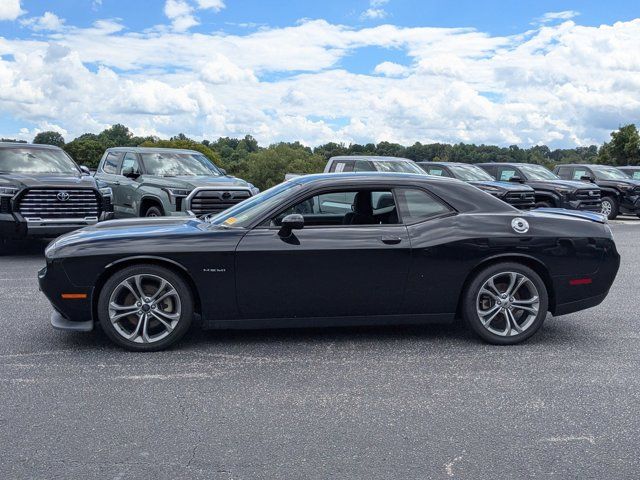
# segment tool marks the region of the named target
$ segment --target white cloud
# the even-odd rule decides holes
[[[57,31],[62,29],[64,25],[65,20],[59,17],[53,13],[47,11],[40,17],[33,17],[20,22],[25,26],[29,27],[35,31]]]
[[[184,0],[166,0],[164,8],[164,13],[172,22],[172,26],[175,31],[181,32],[185,31],[194,26],[198,25],[199,23],[193,14],[194,10],[189,3]]]
[[[115,20],[101,20],[88,28],[66,27],[58,32],[21,39],[0,38],[0,114],[43,129],[51,124],[67,131],[69,139],[87,131],[96,132],[116,122],[128,125],[138,134],[176,135],[180,130],[196,138],[253,134],[259,141],[300,140],[310,145],[330,141],[461,142],[534,145],[570,146],[604,141],[612,129],[640,118],[640,19],[590,28],[569,22],[546,24],[512,36],[496,36],[468,28],[412,28],[387,25],[356,29],[317,20],[282,28],[263,29],[239,35],[160,30],[132,33]],[[369,46],[403,53],[407,58],[403,65],[383,58],[371,73],[354,73],[343,69],[341,61]],[[175,2],[171,20],[191,15],[193,11]],[[13,136],[21,132],[0,132],[1,136]],[[23,135],[31,135],[35,128],[30,126]]]
[[[224,0],[197,0],[198,7],[201,9],[212,9],[217,12],[218,12],[225,8]]]
[[[405,75],[408,71],[407,67],[393,62],[386,61],[379,64],[375,67],[374,72],[383,75],[391,77],[396,77]]]
[[[0,20],[14,20],[25,13],[27,12],[22,9],[20,0],[2,0],[0,3]]]
[[[389,0],[369,0],[369,8],[363,12],[359,17],[363,20],[374,20],[381,19],[387,17],[388,13],[382,7],[388,3],[389,3]]]
[[[538,23],[548,23],[557,20],[569,20],[579,15],[579,12],[572,10],[565,10],[567,11],[548,12],[543,15],[539,18],[537,20]]]

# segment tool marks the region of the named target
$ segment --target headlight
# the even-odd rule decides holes
[[[111,187],[103,187],[99,189],[99,191],[103,197],[111,197],[113,196],[113,192]]]
[[[11,186],[0,186],[0,196],[8,197],[12,197],[17,193],[18,189],[17,187]]]
[[[633,186],[626,184],[617,184],[616,187],[622,191],[625,192],[629,191],[634,188]]]
[[[563,187],[557,187],[554,189],[558,194],[563,195],[567,195],[573,191],[571,188]]]
[[[477,185],[478,188],[486,192],[496,196],[500,195],[501,191],[500,189],[492,186],[481,185]]]
[[[165,188],[164,190],[168,193],[169,199],[172,204],[175,204],[176,200],[176,198],[184,198],[188,196],[190,194],[191,190],[180,188]]]
[[[257,195],[259,192],[260,194],[260,189],[256,187],[252,184],[249,183],[248,185],[251,191],[252,196],[253,195]]]

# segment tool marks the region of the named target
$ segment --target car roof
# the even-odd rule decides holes
[[[624,170],[639,169],[640,169],[640,165],[627,165],[629,166],[624,166],[614,167],[616,168]]]
[[[416,162],[417,164],[422,165],[448,166],[476,166],[478,165],[473,163],[457,162],[453,162],[441,161],[437,162],[431,161],[419,161],[421,162]]]
[[[348,155],[346,156],[335,156],[330,158],[329,161],[340,160],[370,160],[375,161],[408,162],[406,161],[415,163],[414,161],[406,158],[400,157],[385,156],[367,155]]]
[[[0,142],[0,148],[29,148],[34,149],[55,150],[59,150],[61,148],[53,145],[39,144],[28,143],[12,142]]]
[[[560,164],[556,166],[559,167],[606,167],[621,168],[612,165],[592,164],[577,164],[573,163],[575,164]]]
[[[159,147],[113,147],[106,150],[109,151],[119,151],[139,153],[161,153],[169,151],[177,153],[202,153],[197,151],[188,149],[165,148]]]

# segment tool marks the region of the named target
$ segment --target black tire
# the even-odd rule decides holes
[[[164,216],[164,213],[160,207],[154,205],[149,207],[145,210],[143,217],[157,217]]]
[[[615,197],[611,196],[602,197],[602,208],[601,213],[607,216],[610,221],[616,219],[619,214],[619,202]],[[606,208],[605,202],[609,202],[610,208],[608,209]],[[610,210],[607,213],[606,210]]]
[[[487,342],[498,345],[510,345],[522,342],[534,335],[543,324],[548,312],[548,294],[545,284],[537,273],[527,266],[513,262],[506,262],[488,266],[476,274],[467,285],[462,297],[462,316],[469,327],[479,336]],[[494,333],[484,326],[477,311],[476,305],[479,300],[481,287],[491,278],[506,272],[512,272],[523,275],[529,279],[537,291],[539,304],[537,314],[533,320],[529,320],[528,327],[520,333],[510,336],[502,336]],[[506,315],[497,320],[506,322]],[[522,311],[519,315],[526,314]],[[524,288],[529,288],[526,284]]]
[[[553,206],[547,201],[539,201],[535,203],[535,208],[550,208]]]
[[[193,296],[190,288],[180,275],[166,268],[148,264],[141,264],[128,267],[114,273],[105,283],[100,291],[97,309],[98,317],[102,328],[109,338],[118,345],[132,351],[156,351],[165,349],[179,341],[187,332],[193,320],[194,307]],[[169,287],[175,289],[179,302],[176,302],[180,314],[174,327],[164,338],[148,343],[139,343],[126,339],[118,330],[110,318],[110,306],[111,296],[123,281],[137,275],[143,275],[164,280],[169,283]],[[133,330],[136,324],[135,320],[137,313],[133,313],[125,319]],[[159,322],[150,316],[149,323],[151,330],[154,321],[158,330],[165,328]],[[117,322],[119,327],[123,328],[121,324]]]

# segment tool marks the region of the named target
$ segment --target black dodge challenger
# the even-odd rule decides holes
[[[55,308],[50,321],[58,329],[89,332],[97,321],[115,343],[132,350],[160,350],[179,340],[189,328],[195,312],[208,328],[236,328],[449,322],[461,317],[482,339],[495,344],[515,344],[532,336],[541,326],[548,313],[562,315],[598,305],[606,297],[619,267],[619,257],[609,226],[599,214],[548,209],[524,213],[466,183],[452,179],[409,174],[349,173],[300,176],[270,189],[212,218],[163,218],[109,221],[62,236],[46,248],[46,267],[39,272],[40,286]]]

